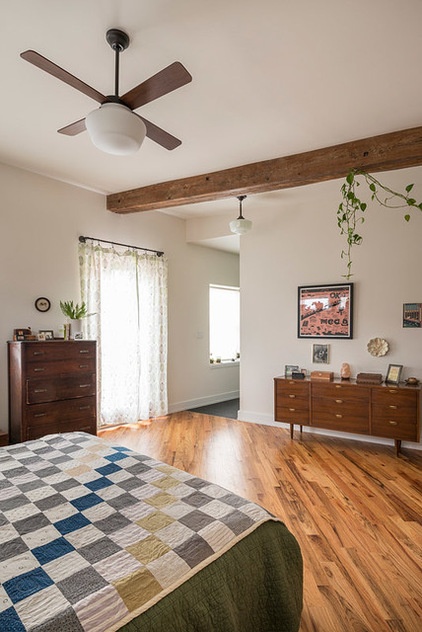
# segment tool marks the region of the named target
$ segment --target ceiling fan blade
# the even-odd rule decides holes
[[[193,80],[192,76],[180,62],[175,62],[170,65],[137,86],[121,97],[122,101],[133,110],[162,96],[179,88]]]
[[[35,51],[31,50],[26,50],[19,55],[25,60],[76,89],[99,103],[106,102],[107,98],[96,90],[68,72]]]
[[[70,136],[74,136],[86,130],[85,122],[85,118],[83,118],[58,130],[58,134],[59,133]]]
[[[161,128],[157,126],[138,114],[134,113],[137,116],[142,119],[146,127],[146,136],[166,149],[172,150],[181,145],[181,141],[167,132]]]

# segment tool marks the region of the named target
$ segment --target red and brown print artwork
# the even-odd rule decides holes
[[[352,338],[352,284],[336,285],[299,287],[298,324],[298,337],[321,337]]]

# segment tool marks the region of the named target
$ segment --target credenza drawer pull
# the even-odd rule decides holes
[[[38,368],[34,368],[34,372],[43,372],[45,371],[45,367],[36,367]]]
[[[344,416],[341,414],[336,414],[336,416],[335,414],[336,418],[341,418]]]
[[[397,421],[389,420],[388,424],[389,422],[389,424],[394,426],[398,425],[398,422]]]
[[[339,399],[336,399],[335,402],[340,404],[343,403],[343,400]]]
[[[38,413],[34,414],[34,417],[39,418],[39,417],[43,417],[47,415],[47,413]]]
[[[79,365],[79,368],[88,368],[89,365],[85,364],[81,365],[83,364]]]
[[[297,410],[294,408],[289,408],[290,413],[291,412],[295,412]]]
[[[398,391],[395,389],[389,389],[389,393],[396,394],[397,394]]]
[[[389,408],[392,409],[397,409],[397,406],[395,405],[389,405]]]
[[[88,388],[92,385],[89,383],[87,384],[80,384],[79,387],[82,388]]]
[[[44,355],[44,351],[34,351],[33,353],[33,357],[34,356]]]
[[[87,349],[82,349],[78,351],[82,354],[88,354],[89,352],[89,350]]]
[[[343,387],[340,385],[335,385],[336,390],[337,389],[341,389]]]
[[[44,393],[48,391],[48,389],[34,389],[34,393]]]
[[[86,406],[81,406],[80,405],[79,410],[85,410],[90,409],[90,406],[88,405]]]
[[[289,394],[289,398],[294,399],[296,396],[293,394]]]

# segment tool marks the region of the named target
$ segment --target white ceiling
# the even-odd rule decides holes
[[[0,103],[0,161],[106,194],[332,145],[337,143],[422,125],[422,83],[419,70],[422,57],[422,0],[211,0],[74,0],[67,2],[52,0],[0,0],[2,27],[0,65],[2,96]],[[91,145],[86,132],[72,138],[61,135],[55,130],[82,117],[98,106],[94,101],[20,58],[19,53],[32,48],[106,95],[113,92],[114,55],[104,39],[107,28],[117,27],[127,31],[132,42],[121,58],[121,94],[174,61],[180,60],[194,77],[190,84],[137,110],[147,118],[182,140],[182,146],[169,152],[147,139],[136,156],[118,157],[104,154]],[[173,209],[169,212],[185,218],[237,209],[234,200]]]

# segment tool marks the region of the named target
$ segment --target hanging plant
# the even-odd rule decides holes
[[[410,184],[405,187],[405,193],[396,192],[380,182],[372,175],[360,169],[352,169],[348,174],[344,183],[341,188],[342,200],[337,211],[337,222],[340,229],[340,234],[346,236],[347,248],[341,252],[341,258],[346,258],[347,264],[347,274],[343,275],[347,280],[352,276],[351,267],[352,269],[351,248],[362,243],[363,237],[358,233],[358,228],[365,220],[364,213],[368,205],[356,195],[356,189],[361,184],[357,177],[361,176],[371,192],[371,200],[375,200],[382,206],[389,208],[404,208],[415,207],[422,211],[422,203],[418,203],[411,195],[414,184]],[[411,214],[406,213],[403,218],[408,222]]]

